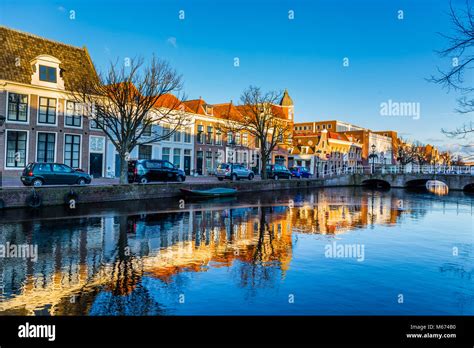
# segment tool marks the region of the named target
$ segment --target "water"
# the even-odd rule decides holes
[[[63,207],[44,209],[40,211],[18,210],[0,212],[0,245],[37,245],[37,259],[13,257],[0,259],[0,315],[308,315],[474,315],[474,229],[473,223],[474,197],[457,192],[444,196],[400,190],[382,192],[350,187],[296,192],[273,192],[206,201],[188,202],[182,210],[177,199],[156,201],[118,203],[105,206],[80,206],[72,214]]]

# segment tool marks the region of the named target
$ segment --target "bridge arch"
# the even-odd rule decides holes
[[[362,185],[363,187],[379,189],[390,189],[391,187],[390,183],[387,181],[380,179],[367,179],[362,181]]]
[[[432,179],[424,178],[422,179],[415,179],[406,181],[404,185],[405,188],[414,189],[422,189],[426,188],[426,183]]]
[[[468,184],[463,187],[463,191],[469,193],[474,193],[474,182]]]

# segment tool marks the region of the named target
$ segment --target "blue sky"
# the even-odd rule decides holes
[[[395,129],[407,138],[420,140],[456,150],[457,144],[469,142],[448,139],[439,132],[442,127],[450,128],[467,120],[467,116],[460,116],[454,112],[456,96],[425,80],[440,67],[446,66],[451,60],[440,58],[434,51],[447,45],[437,32],[449,33],[451,28],[448,16],[448,0],[295,0],[211,1],[207,0],[63,1],[24,1],[0,0],[0,24],[77,46],[86,46],[99,69],[104,69],[110,60],[141,55],[146,58],[153,54],[166,59],[184,76],[186,95],[191,99],[202,97],[209,103],[219,103],[231,100],[238,101],[242,90],[251,84],[260,86],[264,89],[288,90],[295,103],[295,120],[300,121],[338,119],[374,129]],[[408,117],[380,116],[380,104],[389,100],[420,103],[421,113],[419,120]],[[397,10],[404,10],[404,20],[397,19]],[[179,20],[179,10],[184,10],[185,20]],[[240,67],[234,67],[234,57],[239,57]],[[344,57],[349,58],[349,67],[342,66]],[[294,10],[294,19],[290,20],[287,13]],[[75,11],[75,20],[70,19],[70,10]]]

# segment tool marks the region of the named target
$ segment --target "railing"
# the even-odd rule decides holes
[[[452,166],[430,165],[382,165],[378,164],[375,165],[333,168],[322,170],[314,173],[313,177],[318,178],[326,178],[344,175],[357,174],[431,174],[454,175],[474,175],[474,166]]]
[[[375,167],[375,173],[390,174],[432,174],[455,175],[474,175],[474,167],[468,166],[455,166],[433,165],[414,165],[398,165],[384,166],[380,168]]]

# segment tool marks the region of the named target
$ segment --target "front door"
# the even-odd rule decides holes
[[[190,175],[191,161],[191,156],[184,156],[184,170],[186,175]]]
[[[102,177],[103,159],[103,154],[101,153],[90,153],[90,175],[94,178]]]
[[[198,151],[197,154],[197,166],[196,170],[199,175],[202,175],[203,173],[203,151]]]

